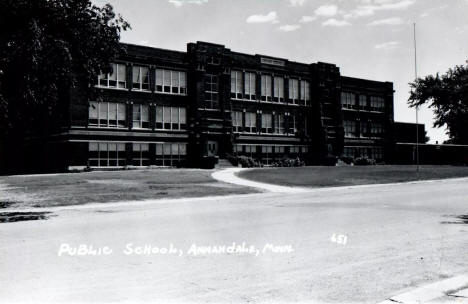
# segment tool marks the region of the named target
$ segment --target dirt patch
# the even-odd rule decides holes
[[[9,201],[0,201],[0,209],[8,208],[9,207],[15,204],[19,204],[19,202]]]
[[[444,221],[440,223],[445,224],[468,224],[468,214],[466,215],[449,215],[446,217],[450,217],[456,219],[455,221]]]
[[[23,221],[38,220],[45,220],[49,219],[52,215],[52,212],[0,212],[0,223],[7,223]]]

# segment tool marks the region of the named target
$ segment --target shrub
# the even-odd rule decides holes
[[[354,158],[349,156],[342,156],[340,159],[345,163],[349,165],[355,162]]]
[[[259,167],[262,165],[258,162],[254,161],[254,159],[250,157],[244,156],[238,156],[237,159],[238,163],[240,163],[243,168],[250,168],[255,167]]]
[[[366,157],[362,157],[355,159],[355,160],[354,164],[357,165],[365,166],[366,165],[376,165],[376,161],[374,159],[364,158]]]
[[[237,167],[239,163],[238,158],[237,156],[233,155],[227,153],[226,156],[227,159],[232,165]]]
[[[218,157],[216,156],[203,156],[202,160],[201,161],[201,168],[204,169],[211,169],[215,168],[215,166],[218,161]]]
[[[337,162],[337,158],[338,157],[334,156],[328,155],[330,156],[325,156],[322,160],[323,165],[328,166],[335,166]]]
[[[305,162],[300,160],[298,157],[295,159],[287,158],[283,158],[283,159],[279,161],[274,163],[273,166],[278,167],[294,167],[305,166]]]

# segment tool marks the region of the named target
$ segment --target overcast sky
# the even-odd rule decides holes
[[[395,121],[414,122],[415,118],[414,110],[407,107],[409,83],[414,77],[413,22],[417,23],[418,68],[420,76],[446,71],[450,67],[466,63],[468,59],[468,0],[183,0],[94,0],[99,5],[110,2],[118,13],[131,23],[132,30],[123,34],[122,41],[132,43],[185,51],[187,42],[204,41],[222,44],[234,51],[269,55],[306,63],[321,61],[333,63],[340,67],[342,75],[382,81],[393,81],[395,90]],[[432,129],[432,111],[423,108],[420,113],[420,121],[425,123],[432,142],[445,140],[445,130]]]

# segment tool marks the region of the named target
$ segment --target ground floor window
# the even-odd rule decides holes
[[[94,167],[118,167],[125,166],[125,143],[100,142],[89,142],[89,166]]]
[[[364,147],[360,146],[362,147],[344,147],[343,154],[343,155],[347,157],[360,158],[367,158],[377,160],[381,160],[384,158],[383,147],[378,147],[372,146],[368,147]]]
[[[134,143],[133,146],[133,165],[136,166],[149,166],[150,164],[149,151],[149,144],[147,143]]]
[[[271,163],[273,154],[273,146],[262,146],[262,162],[267,165]]]
[[[156,166],[164,166],[175,167],[182,166],[186,159],[187,152],[186,151],[186,143],[156,143]]]

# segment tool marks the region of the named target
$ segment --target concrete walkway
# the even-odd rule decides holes
[[[460,275],[451,278],[419,287],[412,290],[393,297],[378,304],[390,304],[401,303],[405,304],[414,303],[468,303],[468,275]]]
[[[249,170],[245,168],[229,168],[223,170],[217,171],[212,174],[213,178],[219,181],[244,186],[256,188],[266,191],[270,192],[283,193],[297,193],[310,191],[311,189],[296,187],[281,186],[253,181],[241,178],[237,176],[238,172]]]

